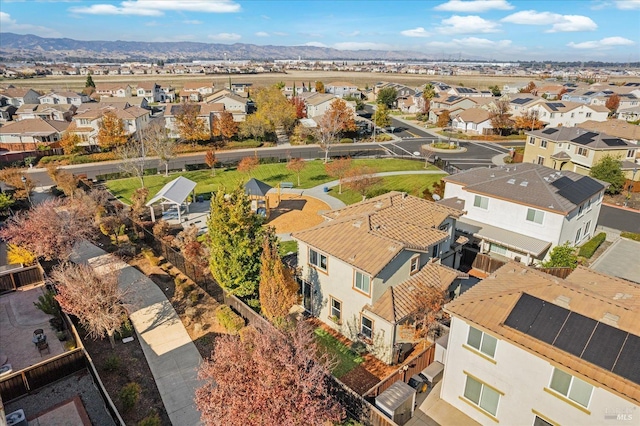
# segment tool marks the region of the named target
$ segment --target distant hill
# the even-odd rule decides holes
[[[432,56],[418,52],[410,51],[358,50],[347,50],[310,46],[282,46],[246,44],[241,43],[225,44],[190,42],[148,42],[126,41],[84,41],[65,38],[45,38],[32,35],[25,35],[3,32],[0,36],[0,56],[8,59],[17,57],[47,60],[62,60],[70,58],[89,58],[95,61],[104,59],[139,60],[159,59],[175,61],[208,60],[221,60],[226,58],[233,60],[249,59],[256,60],[281,59],[334,60],[433,60]]]

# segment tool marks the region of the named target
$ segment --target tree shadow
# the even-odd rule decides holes
[[[317,175],[309,177],[308,179],[314,181],[323,181],[329,178],[330,177],[326,174],[319,174],[321,175]]]

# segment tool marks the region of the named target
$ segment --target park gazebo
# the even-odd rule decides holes
[[[244,187],[245,191],[251,201],[251,210],[255,213],[268,218],[270,211],[269,200],[267,194],[272,188],[271,186],[254,178],[251,178]]]
[[[146,204],[150,209],[152,222],[156,221],[153,205],[160,202],[164,218],[165,214],[171,212],[174,207],[177,211],[177,218],[180,223],[182,222],[182,207],[185,207],[186,212],[189,213],[189,202],[186,202],[190,194],[193,195],[192,199],[196,199],[194,190],[196,183],[184,177],[181,176],[169,182]],[[170,206],[168,210],[164,211],[166,206]]]

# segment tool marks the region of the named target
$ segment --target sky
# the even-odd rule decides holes
[[[418,51],[447,59],[481,57],[490,60],[550,60],[640,62],[640,0],[561,0],[548,1],[492,0],[386,1],[364,0],[347,1],[297,0],[284,1],[276,0],[136,0],[120,1],[98,0],[1,0],[0,5],[0,31],[46,37],[64,37],[82,40],[173,41],[192,41],[229,44],[246,43],[261,45],[307,45],[329,47],[344,50],[369,49]]]

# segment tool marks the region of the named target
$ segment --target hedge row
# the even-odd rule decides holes
[[[579,256],[585,257],[587,258],[591,258],[600,245],[605,241],[606,237],[606,233],[600,233],[596,235],[586,243],[580,247],[579,252]]]
[[[215,311],[216,318],[220,325],[224,327],[229,333],[235,334],[241,329],[245,326],[245,321],[242,317],[237,314],[227,305],[220,305]]]
[[[621,237],[631,239],[640,242],[640,233],[625,232],[621,232]]]

